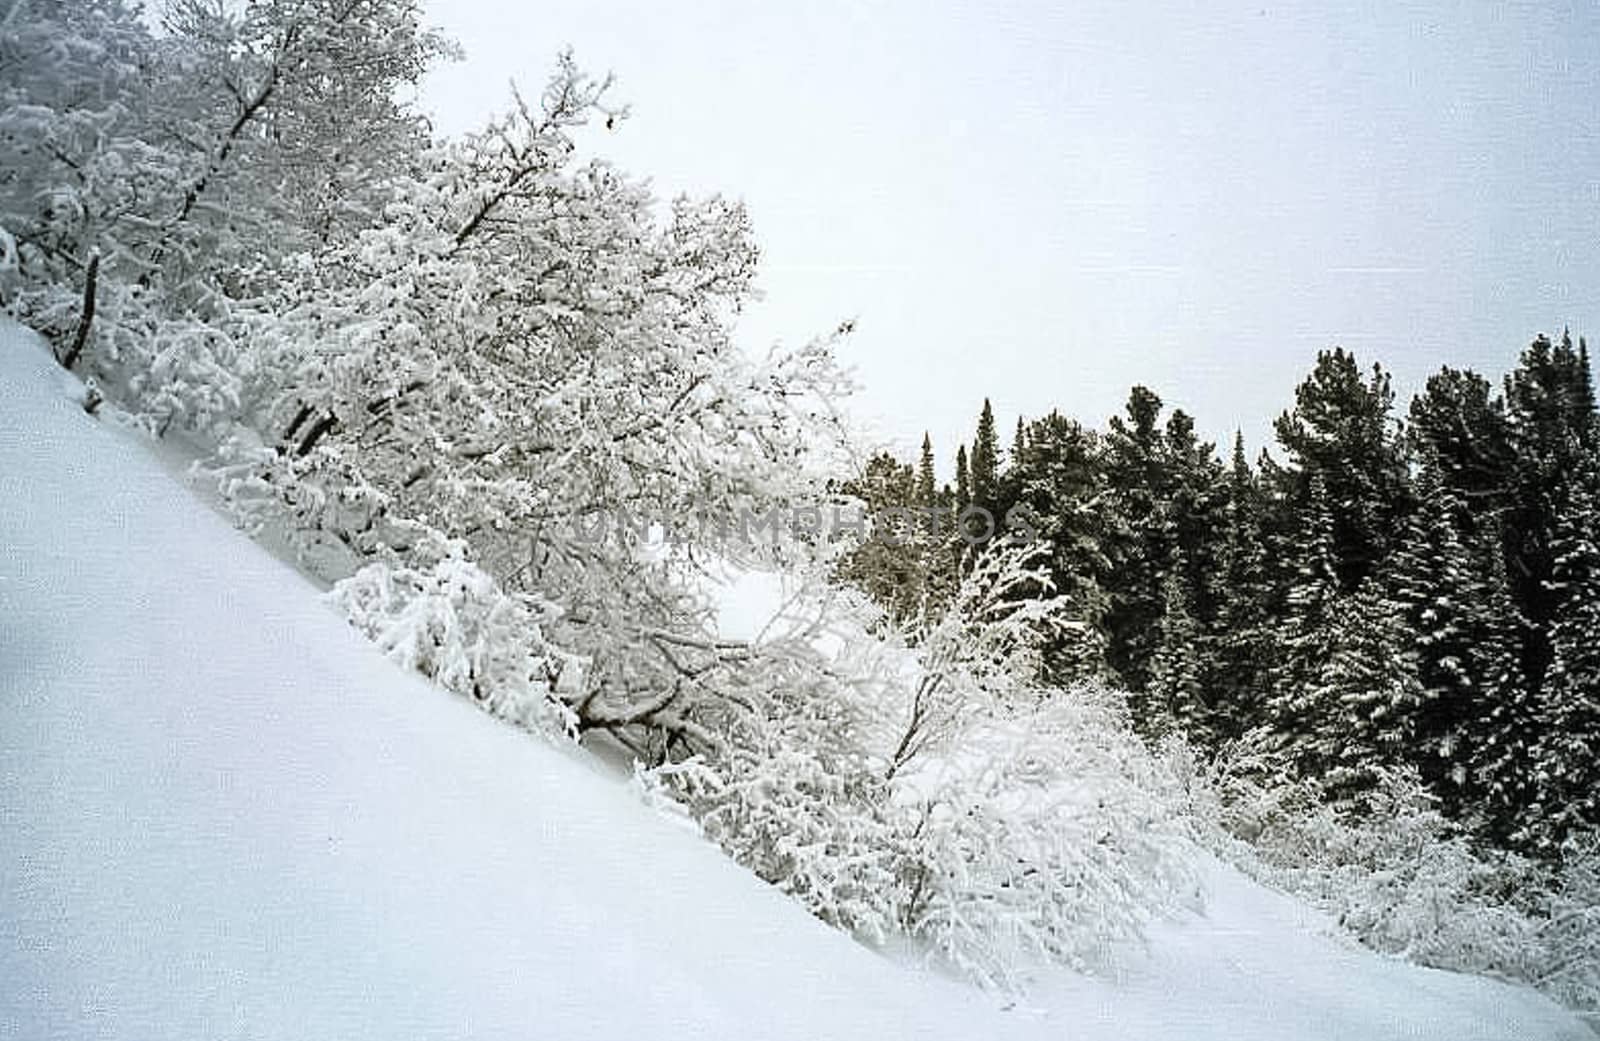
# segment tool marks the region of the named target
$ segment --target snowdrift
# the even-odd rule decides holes
[[[319,599],[316,589],[196,502],[137,439],[81,411],[81,389],[27,333],[0,325],[0,1038],[377,1038],[1100,1038],[1554,1039],[1591,1037],[1585,1027],[1532,991],[1383,960],[1337,939],[1316,915],[1216,864],[1207,867],[1212,899],[1204,917],[1161,925],[1115,980],[1059,975],[1021,1008],[879,955],[830,930],[735,866],[696,834],[650,810],[627,784],[576,752],[539,742],[394,668]]]

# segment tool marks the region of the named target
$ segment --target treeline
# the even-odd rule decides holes
[[[880,520],[905,509],[948,511],[951,525],[922,527],[901,545],[878,540],[850,552],[839,569],[905,622],[936,614],[973,554],[955,519],[974,505],[999,518],[1020,508],[1049,545],[1052,577],[1082,625],[1057,637],[1047,657],[1056,681],[1097,675],[1127,689],[1136,725],[1149,738],[1179,731],[1205,753],[1262,754],[1297,776],[1320,779],[1338,802],[1358,813],[1379,774],[1413,769],[1446,814],[1494,845],[1553,855],[1571,832],[1600,822],[1600,437],[1587,344],[1535,339],[1499,388],[1471,370],[1441,369],[1400,415],[1388,374],[1340,349],[1323,352],[1275,427],[1277,447],[1252,462],[1238,436],[1227,459],[1197,435],[1192,418],[1135,386],[1123,412],[1099,432],[1058,413],[1018,422],[1008,452],[1001,448],[992,409],[985,400],[973,443],[957,447],[954,484],[936,485],[934,448],[926,438],[916,465],[879,453],[849,486]]]

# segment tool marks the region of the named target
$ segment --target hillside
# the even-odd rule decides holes
[[[1211,900],[1204,916],[1160,926],[1115,981],[1061,975],[1021,1008],[888,959],[821,925],[686,829],[659,815],[599,764],[511,729],[388,664],[318,598],[317,589],[205,509],[138,440],[78,408],[79,388],[27,334],[6,326],[0,345],[0,1038],[713,1038],[1082,1037],[1438,1039],[1583,1038],[1587,1029],[1531,991],[1384,960],[1336,938],[1314,914],[1216,864],[1208,867]]]

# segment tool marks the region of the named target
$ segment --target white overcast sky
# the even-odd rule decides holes
[[[1341,344],[1392,369],[1404,394],[1445,362],[1500,376],[1535,331],[1600,333],[1600,13],[1593,3],[1270,3],[1073,0],[1059,3],[807,2],[781,3],[432,0],[431,20],[462,43],[467,59],[433,75],[424,98],[445,133],[468,129],[507,104],[510,80],[535,91],[565,45],[588,70],[614,72],[633,117],[593,144],[629,172],[651,176],[660,194],[720,192],[746,200],[762,247],[764,300],[741,325],[750,342],[798,341],[858,318],[846,355],[865,387],[855,410],[906,452],[931,429],[947,476],[956,438],[968,438],[983,395],[993,397],[1007,445],[1014,418],[1058,408],[1099,427],[1139,381],[1190,412],[1213,439],[1243,427],[1254,454],[1320,348]]]

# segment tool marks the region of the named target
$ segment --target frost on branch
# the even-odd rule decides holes
[[[907,932],[925,941],[941,960],[988,985],[1015,989],[1040,967],[1056,962],[1090,970],[1107,967],[1119,949],[1137,941],[1149,920],[1199,903],[1188,826],[1170,798],[1170,781],[1131,731],[1121,696],[1090,685],[1054,691],[1037,706],[981,713],[966,721],[958,748],[902,777],[897,796],[912,821],[908,845],[909,893],[903,913]]]
[[[1474,844],[1461,826],[1443,817],[1413,771],[1383,771],[1368,796],[1369,813],[1358,813],[1332,803],[1323,785],[1315,779],[1289,780],[1282,763],[1257,751],[1238,750],[1189,778],[1194,818],[1209,823],[1209,843],[1246,872],[1322,908],[1366,946],[1440,969],[1489,975],[1532,984],[1571,1007],[1600,1012],[1600,836],[1574,832],[1556,865]]]
[[[1074,627],[1065,599],[1053,596],[1036,547],[1000,545],[983,554],[963,581],[948,612],[920,638],[919,673],[901,696],[887,767],[906,836],[904,928],[944,960],[989,985],[1015,988],[1038,965],[1057,961],[1087,968],[1105,964],[1115,947],[1137,939],[1144,922],[1194,899],[1187,828],[1170,795],[1171,781],[1132,731],[1122,696],[1090,684],[1056,689],[1041,682],[1041,650],[1055,636]]]
[[[427,570],[372,564],[336,585],[330,597],[354,625],[401,667],[419,672],[452,691],[475,701],[494,714],[535,732],[574,735],[575,721],[556,695],[564,669],[579,669],[582,665],[544,648],[540,629],[553,615],[552,607],[531,596],[506,594],[486,572],[460,557],[446,557]]]
[[[1188,838],[1167,774],[1132,733],[1121,696],[1098,688],[1050,689],[1037,682],[1037,648],[1061,620],[1058,601],[1010,599],[1041,579],[1028,550],[1009,547],[973,568],[950,613],[914,648],[879,635],[877,620],[838,601],[787,613],[729,677],[731,698],[748,706],[710,754],[660,768],[659,779],[734,858],[806,905],[814,914],[876,943],[898,933],[919,942],[938,961],[990,986],[1013,989],[1047,963],[1100,966],[1120,944],[1136,940],[1144,923],[1193,899]]]

